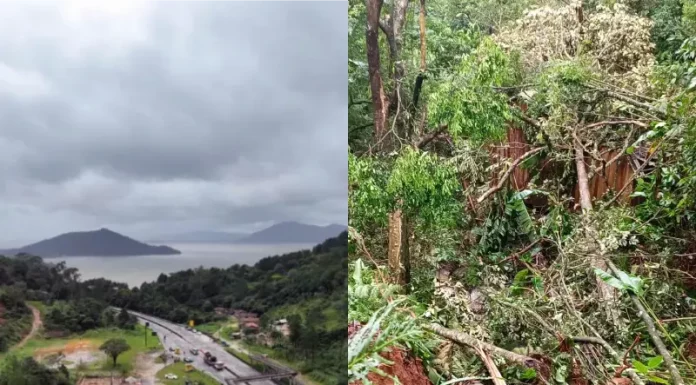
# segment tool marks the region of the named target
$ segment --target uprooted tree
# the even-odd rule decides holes
[[[498,1],[391,1],[350,2],[349,65],[349,202],[353,265],[350,293],[350,319],[370,326],[361,338],[393,333],[392,343],[423,359],[434,377],[442,379],[491,377],[496,385],[507,381],[573,383],[696,383],[696,261],[696,124],[694,96],[696,89],[696,3],[685,1],[568,2],[516,0],[504,6]],[[373,343],[354,350],[350,367],[354,379],[365,379],[372,367],[385,367]],[[405,295],[409,299],[382,318],[369,318],[377,309]]]

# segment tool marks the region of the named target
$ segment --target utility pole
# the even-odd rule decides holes
[[[149,324],[150,326],[149,322],[146,322],[145,325],[146,329],[145,327],[145,346],[147,349],[147,339],[149,328]]]

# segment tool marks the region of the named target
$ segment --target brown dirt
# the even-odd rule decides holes
[[[688,338],[686,344],[684,348],[686,358],[691,361],[696,362],[696,333],[691,333]]]
[[[39,349],[35,350],[34,355],[35,359],[40,359],[49,355],[58,353],[62,353],[66,355],[77,353],[80,351],[94,351],[98,349],[91,341],[87,340],[76,340],[68,342],[66,345],[56,347],[44,348]]]
[[[161,364],[155,362],[156,358],[162,353],[156,351],[155,353],[145,354],[141,354],[137,357],[137,361],[134,376],[139,378],[143,380],[147,380],[154,384],[159,383],[158,379],[156,378],[156,374],[167,365]]]
[[[42,325],[41,315],[38,309],[31,305],[27,305],[32,312],[33,316],[32,327],[29,333],[16,345],[15,345],[13,349],[17,349],[22,347],[32,338],[36,335],[40,329]]]
[[[395,376],[402,384],[417,385],[432,385],[425,372],[422,362],[419,358],[415,358],[409,353],[400,349],[392,349],[392,351],[383,353],[382,356],[393,363],[393,365],[383,365],[379,368],[389,376]],[[375,385],[394,385],[394,381],[388,377],[381,376],[375,373],[370,373],[367,378]],[[362,381],[355,381],[349,385],[362,385]]]
[[[393,349],[390,351],[384,352],[380,355],[394,364],[390,365],[381,365],[380,369],[389,376],[389,377],[381,376],[375,373],[370,373],[367,378],[375,385],[394,385],[394,381],[390,377],[396,377],[402,384],[417,385],[432,385],[425,373],[425,369],[420,359],[413,356],[411,353],[401,349]],[[349,337],[359,330],[361,326],[355,322],[349,325],[348,331]],[[355,381],[349,385],[363,385],[361,381]]]

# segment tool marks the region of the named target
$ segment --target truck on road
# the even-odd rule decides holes
[[[205,364],[210,366],[214,366],[218,359],[209,352],[205,352],[204,359]]]
[[[214,368],[218,371],[222,371],[225,367],[223,363],[218,361],[216,357],[209,352],[205,352],[204,356],[204,360],[205,364]]]

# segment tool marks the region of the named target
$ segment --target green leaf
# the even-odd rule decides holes
[[[520,286],[523,284],[529,274],[529,270],[527,269],[523,269],[516,274],[513,281],[515,285]]]
[[[643,374],[647,374],[649,372],[649,368],[641,362],[636,360],[632,360],[632,365],[636,371]]]
[[[639,277],[631,276],[624,272],[619,270],[617,273],[619,279],[624,286],[626,290],[630,290],[637,295],[642,296],[643,292],[643,281]]]
[[[669,385],[670,384],[669,381],[666,380],[662,378],[650,375],[648,375],[647,378],[649,381],[661,384]]]
[[[606,283],[611,286],[623,291],[625,288],[624,284],[619,280],[611,275],[600,269],[596,268],[594,270],[597,275]]]
[[[647,365],[649,368],[654,369],[660,366],[661,365],[663,361],[663,357],[661,356],[657,356],[649,359]]]
[[[520,379],[524,380],[528,380],[535,379],[536,377],[536,371],[532,368],[528,368],[520,375]]]
[[[633,146],[629,146],[626,150],[626,154],[630,155],[634,153],[635,149],[635,147]]]

